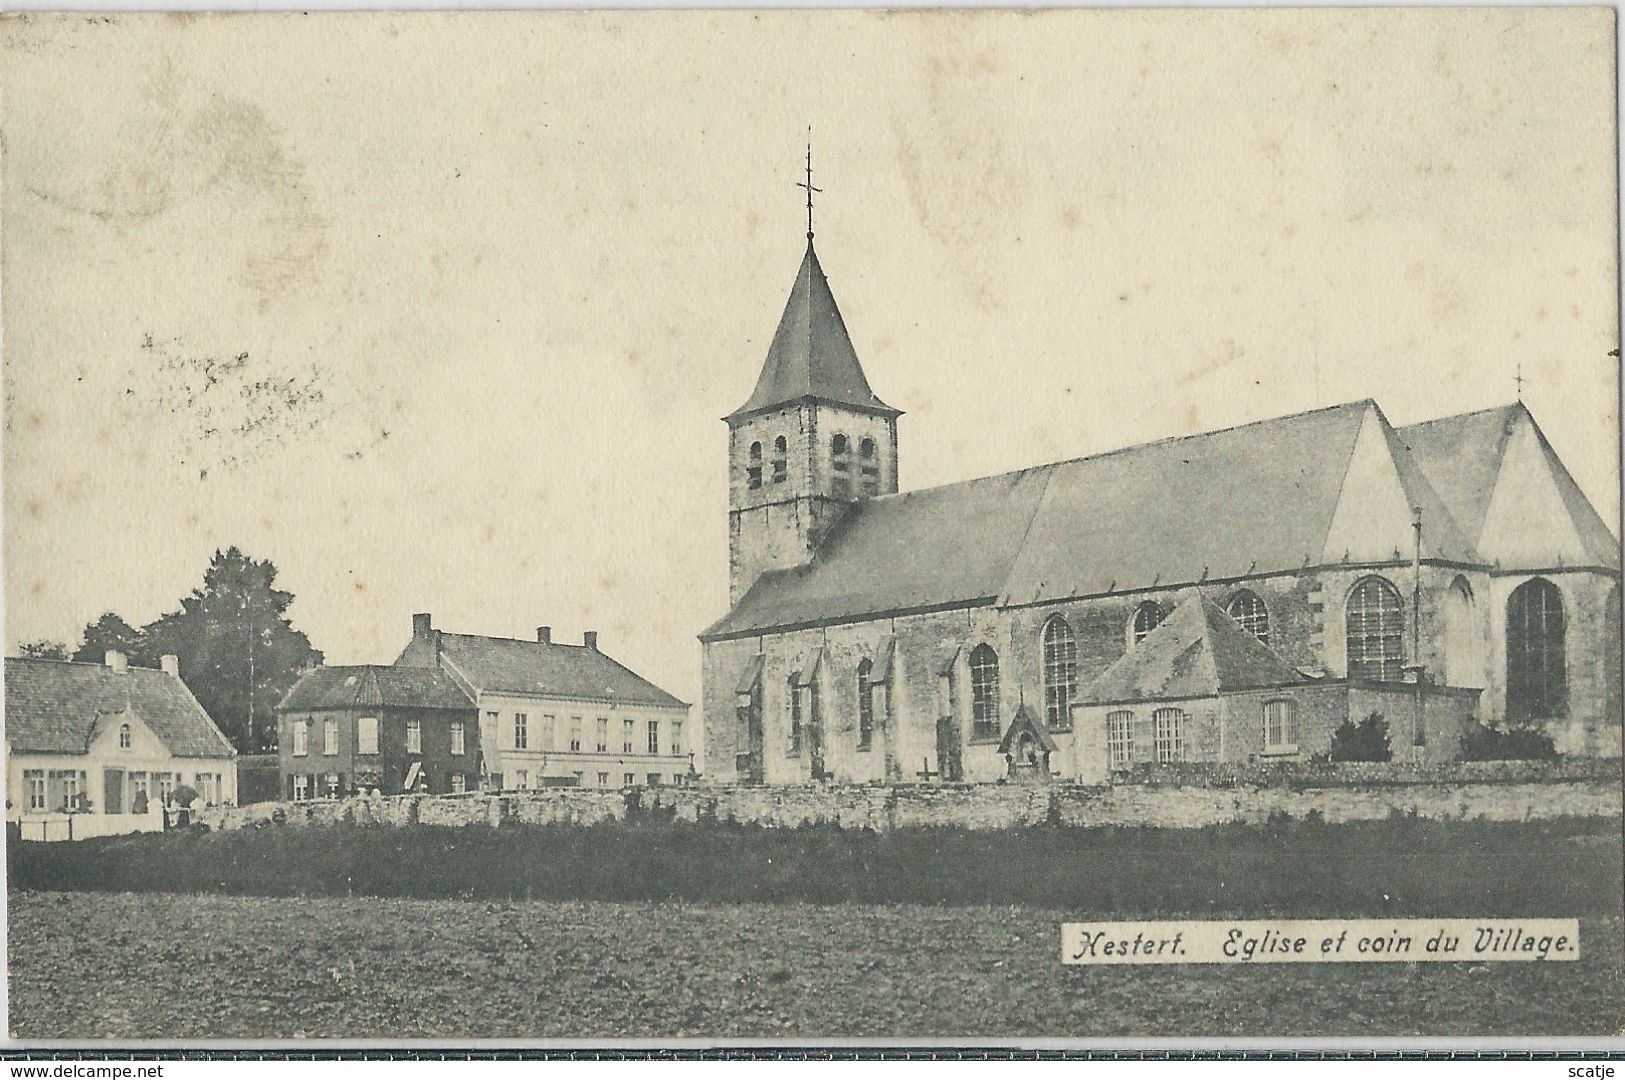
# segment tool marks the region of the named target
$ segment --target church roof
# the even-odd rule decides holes
[[[686,704],[592,646],[450,633],[435,630],[441,654],[477,692],[529,694],[663,706],[682,707]],[[433,637],[420,635],[413,637],[395,663],[404,667],[427,667],[436,665]]]
[[[438,668],[360,665],[320,667],[302,677],[290,690],[278,707],[281,711],[290,711],[361,707],[387,707],[473,710],[474,703],[452,678]]]
[[[870,388],[810,238],[809,243],[751,398],[726,419],[734,421],[796,401],[815,400],[893,416],[901,414],[876,396]]]
[[[1221,692],[1283,686],[1312,681],[1243,629],[1221,609],[1200,594],[1192,593],[1153,631],[1124,654],[1083,691],[1081,701],[1098,704],[1217,696]]]
[[[1619,542],[1575,482],[1524,404],[1518,403],[1418,423],[1397,429],[1397,435],[1433,482],[1464,531],[1488,562],[1507,568],[1541,569],[1565,565],[1596,565],[1618,569],[1620,562]]]
[[[172,754],[181,757],[220,758],[233,756],[236,752],[179,677],[160,670],[130,667],[121,672],[100,664],[9,657],[4,660],[5,736],[12,749],[18,752],[85,754],[98,729],[98,721],[117,714],[133,713]]]
[[[1203,434],[1181,437],[928,490],[881,497],[856,504],[806,567],[763,575],[730,613],[700,636],[707,639],[878,616],[882,613],[991,603],[1021,605],[1285,572],[1316,564],[1407,562],[1412,546],[1412,506],[1424,509],[1424,559],[1466,563],[1482,561],[1374,403],[1367,400]]]

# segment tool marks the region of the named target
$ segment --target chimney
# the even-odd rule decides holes
[[[551,644],[551,626],[536,626],[536,642],[543,644]]]
[[[597,652],[598,648],[598,633],[595,631],[585,631],[583,634],[583,645],[589,650]]]
[[[161,670],[166,674],[174,676],[178,678],[180,674],[178,660],[178,656],[173,654],[166,654],[160,657]]]
[[[413,636],[418,637],[428,636],[432,629],[432,615],[428,613],[417,613],[412,616]]]
[[[105,654],[105,664],[117,674],[126,674],[128,669],[128,661],[126,655],[116,650],[107,650]]]

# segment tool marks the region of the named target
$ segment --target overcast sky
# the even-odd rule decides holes
[[[820,254],[873,387],[899,409],[903,487],[925,486],[1371,396],[1396,424],[1509,402],[1520,363],[1532,412],[1606,520],[1618,520],[1613,12],[1552,8],[1425,11],[586,15],[36,18],[4,24],[5,640],[67,639],[108,608],[139,624],[175,607],[218,546],[235,544],[278,565],[294,621],[334,663],[392,661],[420,610],[445,629],[523,637],[545,622],[565,641],[596,628],[607,651],[690,701],[699,695],[698,632],[727,601],[725,415],[749,394],[805,245],[799,169],[812,124]]]

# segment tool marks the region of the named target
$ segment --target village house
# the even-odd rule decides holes
[[[518,790],[547,786],[628,787],[687,783],[694,774],[694,750],[686,731],[689,706],[602,652],[596,632],[585,632],[580,646],[553,642],[550,626],[537,627],[535,641],[444,632],[433,628],[431,614],[413,615],[413,634],[395,666],[440,668],[472,698],[478,707],[480,744],[484,750],[481,785],[486,790]]]
[[[1306,713],[1328,695],[1356,713],[1388,684],[1445,687],[1431,699],[1488,723],[1539,726],[1565,755],[1620,755],[1620,543],[1575,483],[1523,403],[1396,428],[1371,399],[924,490],[899,492],[898,411],[871,390],[808,234],[807,249],[753,391],[728,417],[730,611],[701,634],[708,777],[717,782],[996,780],[1011,775],[1017,719],[1040,729],[1026,749],[1050,752],[1057,776],[1101,775],[1108,715],[1090,688],[1194,592],[1306,681],[1291,695]],[[1217,752],[1194,733],[1191,741],[1164,739],[1163,760]],[[1454,749],[1415,738],[1395,756],[1434,758]],[[1203,688],[1203,700],[1230,700],[1224,681]],[[1154,699],[1132,702],[1138,726],[1146,717]],[[1141,731],[1135,747],[1157,745]]]
[[[66,816],[75,815],[74,836],[92,836],[163,828],[163,808],[182,783],[195,791],[202,805],[236,802],[235,750],[182,681],[176,656],[162,656],[160,669],[133,668],[121,652],[108,651],[104,665],[14,657],[5,658],[5,725],[7,768],[7,819],[22,824],[28,838],[66,838]]]
[[[474,701],[451,677],[438,669],[385,666],[328,666],[306,673],[278,705],[278,761],[281,795],[288,799],[331,798],[376,791],[384,795],[415,793],[450,794],[478,788],[481,746],[477,712]]]

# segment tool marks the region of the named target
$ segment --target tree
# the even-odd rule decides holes
[[[83,644],[74,652],[72,660],[90,663],[103,663],[107,651],[114,650],[122,653],[133,663],[139,666],[151,666],[154,658],[148,655],[143,633],[114,612],[108,611],[85,627],[82,634]]]
[[[1386,762],[1392,759],[1388,727],[1381,713],[1373,712],[1357,724],[1346,719],[1335,729],[1330,749],[1330,759],[1335,762],[1348,762],[1367,761]]]
[[[322,652],[313,648],[303,632],[294,629],[285,614],[294,594],[275,588],[276,568],[270,561],[256,561],[234,546],[222,552],[217,550],[204,574],[203,584],[181,601],[181,610],[163,616],[140,631],[146,653],[177,655],[186,684],[219,727],[241,752],[258,752],[275,748],[276,735],[273,709],[305,669],[322,662]]]
[[[19,647],[19,653],[22,657],[38,659],[67,661],[70,657],[70,647],[64,644],[46,639],[38,640],[24,643]]]
[[[1558,757],[1553,739],[1537,727],[1526,724],[1513,724],[1502,729],[1474,723],[1467,730],[1462,741],[1462,757],[1466,760],[1550,760]]]

